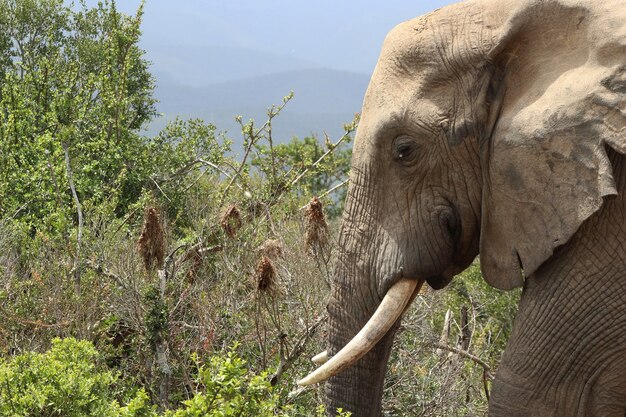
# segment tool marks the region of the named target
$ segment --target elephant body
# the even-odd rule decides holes
[[[489,414],[495,416],[572,416],[621,417],[626,414],[626,220],[626,158],[611,151],[611,161],[619,195],[606,198],[603,207],[591,216],[567,243],[526,280],[513,332],[498,369],[490,403]]]
[[[484,278],[492,285],[503,290],[524,286],[518,315],[493,386],[488,415],[509,417],[582,416],[624,417],[626,413],[626,129],[626,0],[476,0],[452,5],[399,25],[388,34],[364,101],[354,147],[350,183],[343,217],[329,305],[328,355],[342,358],[342,349],[368,323],[387,294],[401,281],[425,282],[435,289],[443,288],[479,254]],[[331,376],[326,386],[327,409],[344,408],[357,417],[380,416],[384,375],[398,321],[380,331],[371,350],[360,352],[349,368]]]

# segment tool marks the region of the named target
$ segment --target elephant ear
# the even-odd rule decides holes
[[[608,152],[626,153],[626,40],[625,13],[621,8],[610,13],[563,5],[557,1],[547,2],[527,2],[513,14],[504,26],[490,56],[494,68],[490,88],[492,126],[489,134],[481,144],[481,161],[483,168],[482,218],[480,244],[481,263],[484,276],[491,285],[503,289],[510,289],[523,284],[525,277],[535,272],[554,252],[556,248],[567,243],[583,222],[602,206],[604,197],[617,194]]]

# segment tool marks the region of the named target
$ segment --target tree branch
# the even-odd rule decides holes
[[[293,97],[293,92],[283,98],[283,103],[278,106],[272,106],[270,110],[268,110],[268,118],[262,126],[255,131],[252,124],[248,125],[250,126],[249,132],[244,131],[244,126],[242,123],[242,132],[250,139],[245,151],[244,156],[234,176],[233,175],[223,192],[220,201],[223,204],[225,197],[237,178],[239,177],[247,161],[247,159],[252,149],[260,137],[261,133],[265,131],[269,127],[271,133],[271,125],[273,118],[279,114],[286,105]],[[241,123],[241,116],[236,119]]]
[[[340,188],[348,184],[349,182],[349,178],[346,179],[340,183],[334,186],[330,189],[319,195],[318,198],[321,199],[325,197]],[[306,205],[302,206],[299,210],[304,210],[309,206],[308,202]]]
[[[166,194],[159,185],[153,177],[150,177],[150,178],[156,186],[157,188],[170,203],[172,203],[172,201]]]
[[[276,385],[284,372],[288,370],[295,361],[300,357],[304,350],[306,343],[310,339],[321,324],[327,320],[328,316],[325,314],[320,317],[300,335],[296,343],[286,357],[281,357],[279,365],[276,372],[271,376],[270,381],[271,385]]]
[[[120,287],[124,289],[128,289],[127,285],[124,282],[119,276],[110,271],[106,268],[99,264],[95,263],[89,259],[85,260],[85,265],[91,269],[99,274],[116,282]]]
[[[79,264],[82,240],[83,216],[81,204],[76,191],[73,179],[73,173],[69,153],[69,145],[65,141],[62,145],[64,150],[66,167],[69,185],[74,199],[78,215],[78,221],[77,242],[75,258],[73,268],[75,285],[77,293],[80,293],[80,266]]]
[[[439,349],[448,351],[463,357],[472,361],[482,367],[485,372],[486,378],[490,381],[494,380],[491,367],[485,362],[476,356],[464,350],[458,348],[452,347],[446,344],[436,342],[434,343],[428,343],[428,346]]]
[[[490,396],[488,382],[492,382],[494,378],[491,367],[485,362],[476,356],[464,350],[458,348],[452,347],[440,342],[436,342],[432,343],[426,343],[427,346],[435,348],[439,350],[445,350],[463,357],[470,360],[474,362],[483,368],[483,387],[487,401],[489,401]]]
[[[319,163],[329,155],[345,140],[350,137],[350,132],[346,132],[336,143],[332,144],[330,148],[317,160],[310,166],[305,169],[290,183],[290,187],[293,187],[305,175],[312,169],[316,167]]]

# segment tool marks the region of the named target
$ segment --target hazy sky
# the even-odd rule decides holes
[[[176,46],[195,47],[215,47],[247,49],[288,56],[308,61],[314,66],[346,70],[370,74],[373,69],[385,35],[395,24],[454,2],[449,0],[321,0],[311,1],[277,0],[178,0],[146,0],[143,24],[143,44],[153,62],[157,57],[150,56],[150,51],[155,48]],[[117,0],[117,7],[126,13],[133,13],[139,4],[139,0]],[[98,0],[88,0],[88,4],[93,6]],[[219,63],[219,55],[214,59]]]
[[[246,119],[264,120],[267,106],[278,103],[290,91],[295,92],[295,98],[281,115],[281,119],[274,130],[277,136],[287,139],[295,135],[302,137],[314,133],[327,132],[332,135],[342,135],[342,127],[360,108],[370,75],[374,69],[385,35],[397,24],[454,2],[450,0],[319,0],[311,1],[277,0],[145,0],[141,45],[152,64],[151,71],[156,80],[155,96],[159,101],[157,108],[164,116],[150,124],[150,132],[155,133],[175,116],[198,117],[216,124],[220,130],[238,133],[239,127],[233,120],[235,114],[241,114]],[[141,0],[116,0],[117,9],[127,14],[135,14]],[[95,6],[99,0],[85,0],[88,6]]]

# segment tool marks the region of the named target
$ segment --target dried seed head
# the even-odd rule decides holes
[[[281,243],[278,239],[269,239],[260,246],[259,250],[262,255],[266,256],[271,259],[277,259],[283,256],[283,247]]]
[[[326,245],[328,238],[328,226],[326,222],[322,203],[317,197],[313,197],[310,202],[305,211],[305,217],[307,222],[306,229],[306,245],[309,249],[322,247]]]
[[[144,266],[147,271],[155,269],[163,269],[165,247],[164,232],[160,222],[158,210],[153,207],[148,207],[144,213],[144,220],[141,235],[137,243],[138,250],[143,260]]]
[[[182,257],[181,263],[188,261],[190,261],[190,264],[186,273],[187,282],[193,283],[196,277],[199,270],[203,264],[204,259],[199,249],[194,246]]]
[[[239,208],[234,204],[230,204],[224,211],[221,218],[221,225],[224,231],[228,237],[232,238],[236,235],[237,231],[241,228],[242,224],[241,214]]]
[[[275,290],[276,282],[276,272],[272,262],[267,256],[263,256],[259,261],[256,268],[255,274],[255,278],[257,286],[257,290],[260,292],[272,292]]]

